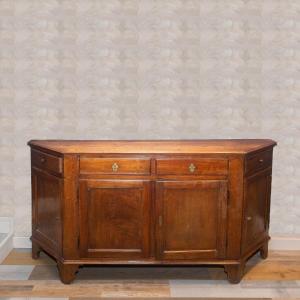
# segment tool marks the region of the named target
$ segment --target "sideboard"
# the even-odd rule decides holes
[[[41,249],[56,259],[61,281],[65,283],[71,283],[80,265],[96,264],[107,265],[119,264],[160,265],[223,265],[231,283],[238,283],[242,278],[246,261],[254,254],[259,251],[262,258],[266,258],[268,252],[271,185],[273,148],[277,142],[265,139],[247,139],[243,140],[186,140],[120,141],[116,140],[94,141],[50,140],[32,140],[28,143],[31,149],[32,193],[32,257],[37,259]]]

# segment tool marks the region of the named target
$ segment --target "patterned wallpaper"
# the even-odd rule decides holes
[[[272,138],[280,142],[274,153],[274,168],[271,219],[271,230],[273,235],[300,236],[300,96],[300,0],[67,0],[0,0],[0,159],[0,216],[15,216],[16,236],[30,236],[31,224],[29,150],[25,143],[32,138],[100,139],[181,138]]]

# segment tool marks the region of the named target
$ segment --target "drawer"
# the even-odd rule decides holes
[[[226,175],[228,172],[228,161],[224,159],[185,159],[179,158],[181,159],[157,159],[156,164],[157,175]]]
[[[35,150],[31,150],[31,157],[32,165],[43,170],[50,171],[57,173],[62,173],[62,158],[46,153]]]
[[[88,158],[84,157],[80,159],[80,173],[83,174],[150,174],[150,159],[136,158]]]
[[[268,150],[268,151],[261,152],[255,155],[248,157],[245,162],[245,173],[247,174],[252,173],[259,170],[266,168],[272,165],[272,150]]]

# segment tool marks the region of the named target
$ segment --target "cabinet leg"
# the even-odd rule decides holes
[[[225,270],[227,274],[228,280],[231,283],[236,284],[240,282],[244,272],[245,263],[243,261],[242,263],[234,265],[227,265],[225,266]]]
[[[42,249],[41,249],[39,245],[34,242],[32,242],[32,258],[34,259],[38,259],[40,257],[40,253]]]
[[[262,247],[261,247],[259,251],[260,251],[260,255],[262,259],[266,259],[268,256],[268,242],[265,242]]]
[[[57,265],[59,271],[59,275],[61,280],[64,284],[70,284],[75,278],[76,272],[78,271],[79,265],[69,265],[58,262]]]

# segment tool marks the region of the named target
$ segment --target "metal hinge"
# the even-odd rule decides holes
[[[77,240],[77,247],[79,250],[80,246],[80,237],[78,235]]]

